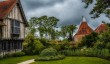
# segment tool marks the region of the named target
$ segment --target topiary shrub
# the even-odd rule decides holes
[[[41,53],[40,56],[35,59],[37,61],[48,61],[55,60],[64,59],[66,57],[63,55],[59,55],[57,51],[55,50],[57,49],[50,48],[46,48],[48,49],[44,49]]]
[[[57,55],[57,51],[55,49],[51,48],[46,48],[48,49],[44,49],[41,53],[40,56],[56,56]]]

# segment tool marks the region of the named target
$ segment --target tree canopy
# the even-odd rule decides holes
[[[81,1],[86,3],[86,8],[91,4],[94,2],[96,2],[95,5],[90,13],[91,14],[93,14],[93,17],[91,18],[95,18],[100,17],[100,14],[104,13],[109,19],[110,17],[110,0],[83,0]]]
[[[36,34],[34,33],[39,32],[41,38],[43,38],[45,35],[46,39],[48,37],[51,39],[55,39],[55,35],[56,31],[55,33],[55,28],[59,20],[60,19],[58,19],[54,17],[42,16],[40,17],[32,17],[29,22],[29,28],[28,28],[30,33],[32,34]]]

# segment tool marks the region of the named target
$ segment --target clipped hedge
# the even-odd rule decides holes
[[[35,59],[35,61],[46,61],[59,60],[64,59],[66,57],[63,55],[58,55],[54,56],[44,56],[46,57],[40,56]]]
[[[94,57],[98,57],[106,59],[110,59],[110,53],[108,49],[97,49],[91,48],[89,49],[84,49],[70,50],[63,50],[59,53],[66,55],[67,56],[83,56]]]

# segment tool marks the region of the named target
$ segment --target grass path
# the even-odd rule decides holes
[[[29,64],[35,62],[34,60],[36,59],[32,59],[30,60],[24,61],[20,63],[17,64]]]
[[[104,59],[93,57],[68,57],[62,60],[52,61],[37,61],[31,64],[110,64],[110,61]]]

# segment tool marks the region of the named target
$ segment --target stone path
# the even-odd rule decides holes
[[[35,62],[34,59],[30,59],[32,60],[28,60],[17,64],[29,64]]]

